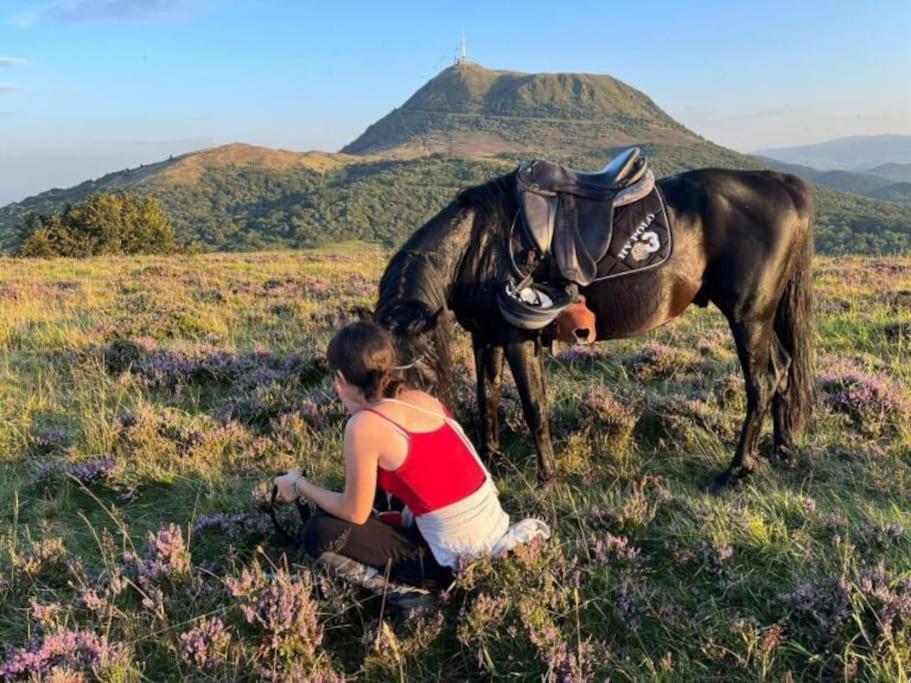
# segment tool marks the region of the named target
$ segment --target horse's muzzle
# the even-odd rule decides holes
[[[555,322],[556,326],[556,339],[567,344],[582,345],[593,344],[596,338],[596,318],[594,313],[587,307],[584,296],[579,296],[578,301],[572,303],[558,315]]]

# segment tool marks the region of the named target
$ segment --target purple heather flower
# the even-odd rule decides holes
[[[196,519],[192,528],[194,534],[210,530],[218,531],[229,538],[238,538],[244,534],[265,535],[271,531],[271,524],[267,517],[260,514],[253,515],[246,513],[217,513],[210,515],[205,515]]]
[[[101,596],[93,589],[85,589],[78,599],[78,604],[93,612],[99,613],[104,611],[108,604],[107,600]]]
[[[609,564],[616,560],[627,562],[632,562],[638,559],[641,552],[640,548],[631,544],[626,536],[615,536],[610,533],[606,533],[605,538],[596,540],[591,549],[597,562],[601,564]]]
[[[622,360],[623,364],[628,367],[633,368],[645,366],[661,366],[668,363],[673,360],[677,353],[675,348],[656,342],[653,342],[648,344],[636,353],[627,357]]]
[[[220,618],[203,618],[191,629],[180,635],[180,654],[183,659],[201,669],[210,668],[222,656],[230,641],[231,637]]]
[[[889,416],[911,413],[911,403],[906,396],[903,385],[897,381],[893,381],[883,373],[869,374],[859,368],[846,366],[841,367],[836,366],[833,370],[822,375],[819,380],[820,386],[829,396],[833,408],[849,415],[861,424],[879,423]]]
[[[43,679],[56,669],[96,672],[117,664],[125,659],[122,651],[116,646],[109,644],[104,636],[99,636],[89,631],[79,631],[68,630],[58,633],[48,634],[41,638],[34,640],[24,647],[9,651],[4,662],[0,666],[0,678],[7,681]]]
[[[137,558],[131,553],[125,553],[124,558],[125,563],[135,568],[140,585],[148,586],[163,578],[174,579],[182,578],[189,573],[191,565],[190,553],[184,541],[182,532],[179,526],[171,524],[154,534],[150,534],[145,557],[141,559]]]
[[[574,345],[558,353],[556,357],[559,360],[572,365],[590,360],[597,356],[597,351],[591,346]]]
[[[239,578],[229,578],[226,583],[231,593],[238,601],[242,613],[249,624],[256,626],[265,632],[269,649],[276,651],[289,648],[310,659],[314,658],[323,638],[322,627],[318,619],[318,607],[312,596],[313,583],[310,574],[306,573],[299,578],[291,576],[282,568],[269,578],[258,569],[252,570],[245,567]]]
[[[122,466],[112,458],[98,458],[79,462],[71,463],[56,459],[41,461],[36,468],[36,478],[39,480],[52,475],[72,476],[86,486],[99,483],[106,480],[122,471]]]

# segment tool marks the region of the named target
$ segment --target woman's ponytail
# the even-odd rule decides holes
[[[347,381],[361,388],[366,399],[370,401],[395,397],[402,389],[404,382],[401,372],[396,369],[396,356],[391,337],[388,332],[373,322],[362,321],[348,325],[338,332],[330,343],[327,353],[331,367],[341,371]]]

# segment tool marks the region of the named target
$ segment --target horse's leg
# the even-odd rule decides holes
[[[501,394],[501,384],[504,355],[502,347],[473,337],[473,345],[477,379],[477,399],[479,414],[480,441],[483,457],[488,458],[499,454],[499,434],[498,411]]]
[[[525,420],[533,435],[538,455],[539,473],[539,481],[549,481],[555,476],[555,460],[549,428],[546,399],[543,350],[539,340],[523,340],[523,341],[508,343],[504,349],[521,398]]]
[[[777,333],[773,332],[769,369],[773,390],[772,402],[773,432],[774,436],[772,458],[784,461],[789,458],[793,447],[793,440],[789,431],[786,427],[785,423],[789,408],[787,404],[789,397],[789,373],[792,363],[792,358],[780,340]]]
[[[716,493],[726,486],[746,476],[753,470],[756,445],[765,416],[775,387],[775,373],[770,371],[770,350],[772,333],[772,320],[751,322],[730,322],[744,375],[747,398],[747,410],[736,452],[727,470],[716,477],[711,488],[712,492]]]

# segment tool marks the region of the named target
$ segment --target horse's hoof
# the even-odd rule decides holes
[[[557,481],[557,477],[555,472],[551,471],[552,472],[543,472],[539,473],[538,479],[539,489],[547,489],[552,487]]]
[[[735,487],[741,483],[744,478],[750,474],[749,470],[738,469],[740,470],[727,470],[717,475],[709,487],[709,493],[714,496],[718,496],[729,488]]]
[[[778,444],[772,449],[770,460],[781,465],[782,465],[788,469],[793,469],[796,465],[795,453],[793,447],[783,444]]]
[[[718,496],[727,489],[730,483],[730,476],[728,472],[723,472],[715,477],[709,487],[709,493],[713,496]]]

